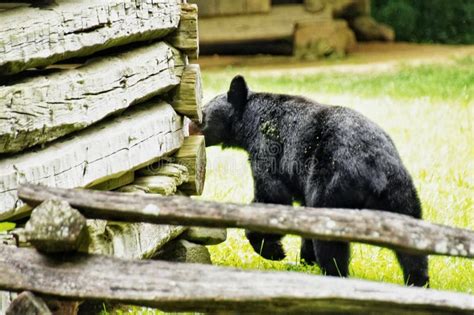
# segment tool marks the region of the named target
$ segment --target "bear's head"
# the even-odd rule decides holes
[[[240,120],[250,93],[245,79],[242,76],[236,75],[231,82],[228,92],[217,96],[204,106],[203,111],[203,122],[197,127],[205,137],[206,146],[211,146],[219,144],[228,145],[232,145],[234,137],[233,134],[233,127],[236,122]]]

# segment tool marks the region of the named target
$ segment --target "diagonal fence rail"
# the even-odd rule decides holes
[[[132,222],[136,221],[153,223],[216,227],[235,227],[253,229],[264,232],[287,234],[295,234],[310,238],[367,243],[418,254],[428,254],[445,255],[474,258],[474,231],[435,224],[405,216],[381,211],[367,210],[315,208],[294,208],[290,206],[267,204],[258,204],[242,205],[203,201],[177,196],[166,197],[147,195],[136,195],[78,189],[70,189],[50,188],[38,185],[24,185],[17,191],[20,198],[33,207],[48,199],[63,199],[83,213],[86,217],[90,218]]]

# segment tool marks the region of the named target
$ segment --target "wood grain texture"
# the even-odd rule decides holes
[[[317,59],[322,57],[331,55],[335,57],[345,56],[348,52],[356,46],[356,39],[354,34],[345,20],[336,20],[306,23],[296,23],[293,39],[293,54],[297,57],[305,59]]]
[[[88,253],[111,255],[117,257],[136,259],[147,259],[153,257],[157,251],[170,241],[182,234],[187,228],[175,225],[163,225],[147,223],[130,223],[99,220],[87,220],[87,226],[88,238],[81,244],[80,251]],[[136,171],[137,175],[133,184],[127,185],[120,188],[119,191],[129,191],[135,188],[140,192],[157,193],[168,195],[172,194],[176,192],[176,187],[188,180],[188,170],[184,166],[165,162],[166,158]]]
[[[184,62],[183,56],[175,49],[165,43],[161,42],[113,56],[99,58],[76,69],[58,70],[46,75],[34,76],[9,85],[0,86],[0,152],[18,152],[26,148],[51,141],[74,131],[85,128],[111,114],[165,92],[179,84]]]
[[[152,164],[151,164],[144,168],[140,169],[136,172],[138,177],[143,176],[165,176],[170,177],[176,182],[176,186],[178,186],[189,180],[189,172],[186,166],[180,164],[172,163],[167,162],[165,159]],[[171,157],[167,159],[172,159]]]
[[[199,15],[202,17],[208,17],[228,15],[235,15],[253,13],[268,13],[271,8],[271,0],[231,0],[233,1],[225,0],[190,0],[189,2],[197,4],[199,8]]]
[[[324,9],[327,4],[326,0],[304,0],[305,9],[311,12],[318,12]]]
[[[273,272],[247,271],[206,265],[173,263],[158,261],[134,261],[102,256],[68,255],[61,257],[51,257],[42,255],[31,249],[20,249],[0,245],[0,288],[15,291],[29,290],[35,293],[61,298],[76,299],[106,300],[114,302],[143,305],[171,311],[231,311],[261,313],[290,313],[294,314],[324,312],[359,314],[472,314],[474,310],[474,302],[472,295],[418,288],[410,288],[394,285],[358,280],[309,275],[295,272]]]
[[[117,191],[124,192],[137,192],[150,193],[164,195],[171,195],[176,193],[178,187],[184,183],[189,181],[189,173],[187,167],[179,164],[167,163],[166,160],[161,160],[149,165],[144,168],[137,171],[137,176],[133,182],[128,185],[122,187]]]
[[[157,197],[150,195],[134,195],[106,192],[52,188],[36,185],[26,185],[19,188],[19,197],[32,206],[51,198],[62,198],[81,211],[86,217],[115,220],[215,227],[236,227],[271,233],[300,235],[306,238],[314,238],[326,240],[351,241],[383,246],[411,253],[445,255],[474,258],[474,231],[435,224],[403,215],[373,210],[365,210],[303,207],[296,209],[290,206],[267,204],[230,204],[197,200],[179,196]]]
[[[114,190],[131,183],[135,180],[135,172],[131,171],[127,172],[126,172],[118,177],[109,179],[109,180],[100,183],[91,187],[87,187],[90,189],[99,190],[106,190],[104,191]]]
[[[200,18],[199,23],[200,41],[201,45],[211,44],[236,43],[243,41],[248,41],[290,39],[293,35],[294,27],[296,23],[324,21],[332,19],[330,7],[319,12],[313,13],[306,11],[303,5],[280,5],[275,7],[267,14],[249,14],[230,16],[220,16],[209,18]]]
[[[159,250],[156,255],[152,259],[186,263],[212,264],[212,263],[209,251],[207,247],[203,245],[198,244],[182,239],[177,239],[179,240],[174,240],[168,243]]]
[[[181,82],[171,93],[172,100],[171,103],[176,111],[196,122],[201,123],[202,121],[202,101],[203,97],[202,82],[200,67],[198,64],[189,64],[184,69],[181,76]]]
[[[163,195],[171,195],[175,193],[177,189],[177,185],[176,180],[171,177],[158,175],[156,176],[153,175],[151,176],[138,177],[132,184],[122,187],[119,191],[126,192],[127,190],[132,191],[134,190],[129,188],[136,188],[145,192],[146,193],[156,194]]]
[[[106,255],[130,259],[148,259],[154,256],[159,249],[169,242],[182,234],[187,229],[182,226],[153,224],[149,223],[129,223],[99,220],[87,220],[87,237],[79,248],[80,252]]]
[[[69,137],[49,144],[43,149],[32,150],[0,160],[0,220],[5,220],[16,215],[15,209],[22,205],[17,196],[17,189],[20,184],[30,182],[66,188],[91,186],[112,178],[120,176],[123,172],[137,169],[154,162],[165,155],[174,153],[183,143],[182,120],[169,104],[152,100],[146,103],[141,104],[125,112],[119,117],[104,121]]]
[[[181,16],[179,25],[177,30],[175,31],[165,39],[168,42],[173,46],[178,49],[185,52],[188,56],[194,59],[197,59],[199,55],[199,43],[198,20],[198,7],[194,4],[190,4],[182,3],[181,6]]]
[[[205,141],[204,136],[189,136],[184,138],[183,144],[177,152],[170,159],[174,162],[183,165],[188,169],[189,175],[189,180],[181,185],[178,189],[189,195],[201,195],[204,187],[206,175],[206,158]]]
[[[1,12],[0,37],[0,74],[9,74],[16,73],[28,68],[50,65],[58,61],[73,57],[85,56],[101,50],[120,45],[163,37],[177,28],[180,18],[179,0],[156,0],[152,1],[144,0],[59,0],[54,3],[37,8],[33,7],[21,7]]]

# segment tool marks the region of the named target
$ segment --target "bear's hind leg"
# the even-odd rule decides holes
[[[315,255],[315,259],[317,263],[320,267],[323,273],[330,276],[334,276],[347,277],[349,272],[349,265],[350,247],[349,243],[345,242],[327,241],[322,241],[313,239],[313,246]]]
[[[363,207],[369,209],[377,209],[407,215],[417,219],[421,219],[421,205],[415,190],[411,183],[406,181],[397,182],[378,198],[372,199]],[[428,257],[425,255],[414,255],[401,251],[395,251],[399,263],[403,272],[404,282],[407,285],[422,286],[429,285],[428,262]]]
[[[422,210],[421,205],[414,186],[408,179],[401,179],[397,182],[390,183],[392,186],[377,200],[373,200],[366,205],[366,208],[373,209],[379,209],[411,216],[412,218],[421,219]],[[398,260],[404,275],[404,281],[406,285],[422,286],[429,285],[428,262],[428,257],[425,255],[414,255],[399,251],[395,251]]]
[[[358,195],[354,194],[350,191],[341,188],[340,182],[332,181],[331,178],[327,179],[329,184],[322,182],[323,176],[319,176],[317,180],[311,180],[307,192],[306,204],[311,207],[342,208],[357,208],[360,203],[358,199]],[[350,243],[337,241],[325,241],[312,239],[315,261],[319,266],[324,274],[331,276],[347,277],[349,273]]]
[[[247,230],[245,232],[246,236],[254,250],[257,253],[261,256],[266,259],[273,260],[280,260],[284,259],[286,255],[283,248],[281,241],[283,235],[263,233]]]
[[[413,255],[398,251],[396,251],[396,254],[403,271],[405,285],[411,285],[421,287],[427,285],[429,286],[428,265],[428,261],[427,256],[423,255]]]
[[[300,258],[301,262],[306,264],[313,265],[317,263],[316,260],[315,253],[314,255],[313,241],[312,239],[308,239],[302,238],[301,248],[300,253]]]

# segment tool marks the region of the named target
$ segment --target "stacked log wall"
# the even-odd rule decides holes
[[[34,231],[54,231],[55,225],[33,228],[39,221],[29,221],[26,230],[21,222],[30,218],[33,209],[18,198],[17,189],[24,183],[36,183],[54,187],[120,191],[124,193],[170,195],[177,194],[198,195],[202,192],[205,176],[205,153],[203,137],[187,137],[184,118],[201,122],[202,85],[199,65],[188,62],[199,56],[198,7],[180,0],[59,0],[0,4],[0,221],[19,221],[15,230],[0,234],[0,244],[19,247],[41,246],[48,235],[34,235]],[[184,234],[189,227],[139,222],[132,223],[87,219],[77,250],[84,253],[106,255],[130,259],[152,259],[165,245],[189,242]],[[38,297],[25,292],[10,309],[16,312],[38,306]],[[0,314],[4,313],[16,295],[3,292],[0,296]],[[209,255],[203,242],[192,246]],[[77,310],[77,304],[61,303],[62,307]],[[54,203],[45,203],[44,209],[54,208]],[[66,231],[63,224],[57,235]],[[172,259],[174,254],[160,259]],[[58,250],[64,247],[53,245]]]

